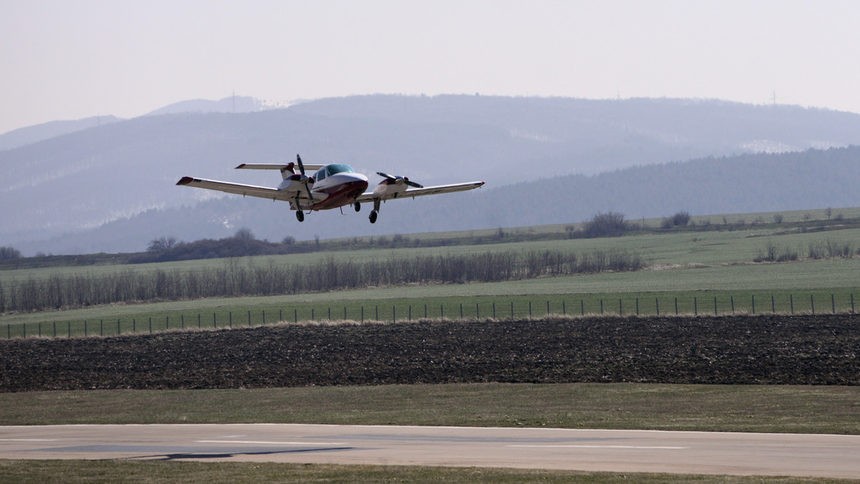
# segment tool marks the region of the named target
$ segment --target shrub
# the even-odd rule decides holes
[[[685,226],[689,224],[691,220],[691,215],[686,211],[679,211],[669,217],[663,219],[661,223],[661,228],[667,229],[674,227],[681,227]]]
[[[622,235],[631,229],[630,224],[624,220],[624,215],[616,212],[607,212],[605,213],[599,213],[593,216],[592,219],[585,223],[583,230],[583,234],[587,237],[609,237]]]

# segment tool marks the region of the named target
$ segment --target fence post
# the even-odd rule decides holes
[[[444,317],[444,304],[440,304],[440,319],[443,319]]]
[[[676,317],[679,313],[679,311],[677,297],[674,297],[674,305]]]
[[[814,295],[810,294],[810,299],[811,311],[814,316],[815,314]]]
[[[365,306],[361,305],[360,310],[360,320],[363,324],[364,318],[364,307]]]
[[[851,312],[853,314],[855,313],[854,296],[853,292],[851,293],[850,294]]]
[[[714,296],[714,315],[716,316],[718,315],[717,302],[717,298],[718,297]]]
[[[67,332],[68,338],[71,338],[70,321],[67,321]],[[8,330],[8,325],[7,328]]]
[[[396,322],[396,306],[394,305],[392,305],[392,320],[395,324]]]
[[[53,324],[53,337],[56,337],[57,334],[56,329],[56,321],[54,321]]]
[[[735,311],[735,309],[733,297],[733,295],[730,295],[731,311],[733,315]]]
[[[773,294],[771,294],[771,301],[772,309],[772,313],[775,313],[775,298]]]
[[[343,306],[345,307],[343,308],[344,314],[343,319],[346,320],[347,320],[347,306]]]
[[[117,322],[117,334],[119,337],[120,333],[120,320],[118,317]]]
[[[794,294],[790,294],[789,296],[790,302],[790,314],[792,314],[792,316],[794,312],[793,295]]]
[[[166,318],[166,322],[165,329],[169,329],[169,315],[167,315]]]
[[[622,300],[623,299],[619,298],[619,316],[623,316],[623,305]]]
[[[549,315],[550,313],[550,302],[548,299],[546,302],[546,315]]]
[[[604,311],[604,302],[602,298],[600,300],[600,314],[603,315]]]
[[[511,319],[515,318],[514,317],[514,304],[513,300],[511,300],[510,305],[510,311]]]
[[[751,304],[752,314],[755,315],[755,298],[754,293],[751,297]]]
[[[184,329],[185,325],[184,324],[184,314],[182,314],[180,315],[181,329]]]
[[[152,334],[152,319],[150,316],[148,322],[149,329],[149,333]],[[86,321],[85,323],[85,334],[86,332]]]
[[[562,312],[566,317],[566,302],[563,298],[562,303]]]
[[[314,321],[315,321],[315,308],[312,307],[311,310],[311,320]],[[378,319],[378,306],[377,308],[377,321]]]
[[[694,296],[694,316],[697,316],[698,314],[697,299],[698,298]]]
[[[836,313],[835,302],[835,297],[834,293],[831,293],[831,299],[832,313],[834,314]]]
[[[85,337],[88,336],[88,322],[85,318],[84,325],[84,335]]]
[[[375,308],[375,317],[376,321],[379,321],[379,316],[378,305],[376,305]]]
[[[331,308],[330,305],[327,309],[328,318],[329,322],[332,318],[331,317]]]
[[[298,319],[297,314],[297,308],[294,308],[294,323],[297,323]],[[363,305],[362,307],[362,316],[363,314]]]
[[[228,325],[231,329],[232,327],[232,311],[229,311],[228,314]]]
[[[655,298],[656,315],[658,316],[660,315],[659,304],[659,298]]]
[[[584,316],[584,299],[581,299],[580,302],[581,302],[580,307],[581,305],[581,315]]]
[[[476,303],[476,319],[479,319],[480,317],[479,303]]]
[[[532,316],[532,303],[530,299],[528,302],[528,312],[530,319]]]
[[[198,328],[201,328],[201,315],[199,312],[197,316]]]
[[[493,319],[497,318],[496,317],[496,304],[494,300],[492,303],[492,311]]]
[[[639,299],[637,296],[635,299],[635,311],[637,316],[639,316],[640,312],[639,307]]]
[[[408,306],[408,321],[411,321],[412,319],[412,307],[410,303]]]
[[[133,318],[132,325],[132,331],[134,335],[136,332],[136,318]]]
[[[427,319],[428,317],[428,306],[425,302],[424,307],[424,318]]]
[[[459,310],[460,318],[462,321],[463,317],[463,305],[461,302],[459,305]]]
[[[217,325],[216,314],[213,310],[213,319],[212,317],[213,323],[213,328],[216,328],[217,330]]]

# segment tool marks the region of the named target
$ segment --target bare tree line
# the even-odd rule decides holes
[[[551,250],[523,253],[511,251],[458,255],[431,255],[385,258],[359,262],[329,257],[315,264],[293,265],[241,265],[233,258],[222,266],[191,271],[157,269],[149,271],[126,270],[104,275],[80,274],[65,276],[57,275],[0,286],[0,312],[70,308],[113,303],[193,299],[207,297],[251,296],[288,294],[416,283],[455,283],[518,280],[539,277],[610,271],[635,271],[645,265],[639,255],[617,250],[596,250],[581,254]]]

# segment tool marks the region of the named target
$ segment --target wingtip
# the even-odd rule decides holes
[[[178,185],[187,185],[191,183],[194,179],[192,177],[188,176],[184,176],[175,184]]]
[[[240,164],[233,169],[241,169],[245,167],[246,163],[242,163]]]

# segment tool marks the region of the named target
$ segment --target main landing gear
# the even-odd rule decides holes
[[[375,223],[378,217],[378,213],[380,208],[380,200],[378,199],[374,199],[373,202],[373,210],[371,211],[369,216],[369,220],[371,224]]]
[[[296,217],[299,223],[304,221],[304,214],[303,210],[300,209],[296,211]]]

